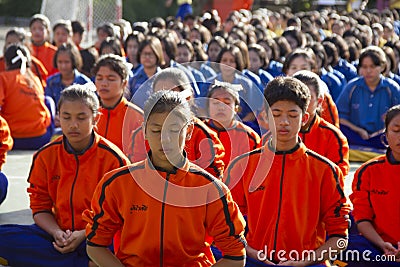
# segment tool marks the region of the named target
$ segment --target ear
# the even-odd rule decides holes
[[[125,87],[126,89],[128,84],[128,79],[124,79],[122,82],[122,89],[123,87],[125,91]]]
[[[235,113],[238,113],[239,111],[240,105],[235,105],[234,110]]]
[[[322,104],[324,100],[324,96],[322,96],[318,98],[317,101],[317,105],[318,107],[322,107]]]
[[[308,112],[305,112],[302,117],[302,126],[306,125],[306,124],[308,121],[310,116]]]
[[[188,125],[186,134],[186,138],[185,138],[186,140],[190,140],[194,130],[194,126],[193,122],[190,122]]]
[[[93,119],[92,123],[95,127],[100,119],[101,113],[97,113],[95,117]]]

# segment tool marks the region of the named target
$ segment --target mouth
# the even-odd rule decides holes
[[[281,135],[285,135],[289,133],[289,130],[285,129],[279,129],[277,132]]]
[[[68,136],[73,137],[75,137],[80,135],[79,132],[68,132]]]

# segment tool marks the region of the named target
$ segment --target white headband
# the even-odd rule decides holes
[[[25,74],[26,72],[27,63],[27,59],[24,55],[20,49],[19,48],[16,52],[17,56],[12,59],[11,62],[13,64],[14,64],[19,60],[21,60],[21,65],[20,72],[21,74]]]

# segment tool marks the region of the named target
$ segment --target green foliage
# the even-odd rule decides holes
[[[28,18],[35,14],[40,12],[40,11],[42,0],[27,0],[29,1],[23,0],[0,0],[0,16],[11,17],[24,17]]]
[[[169,8],[165,8],[165,0],[123,0],[123,18],[127,20],[132,22],[139,21],[147,21],[151,18],[159,16],[165,18],[168,16],[174,16],[177,10],[176,0]]]

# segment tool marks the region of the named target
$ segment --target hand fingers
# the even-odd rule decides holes
[[[59,252],[63,254],[68,253],[74,251],[74,249],[70,246],[61,246],[57,245],[54,241],[53,243],[53,247]]]

